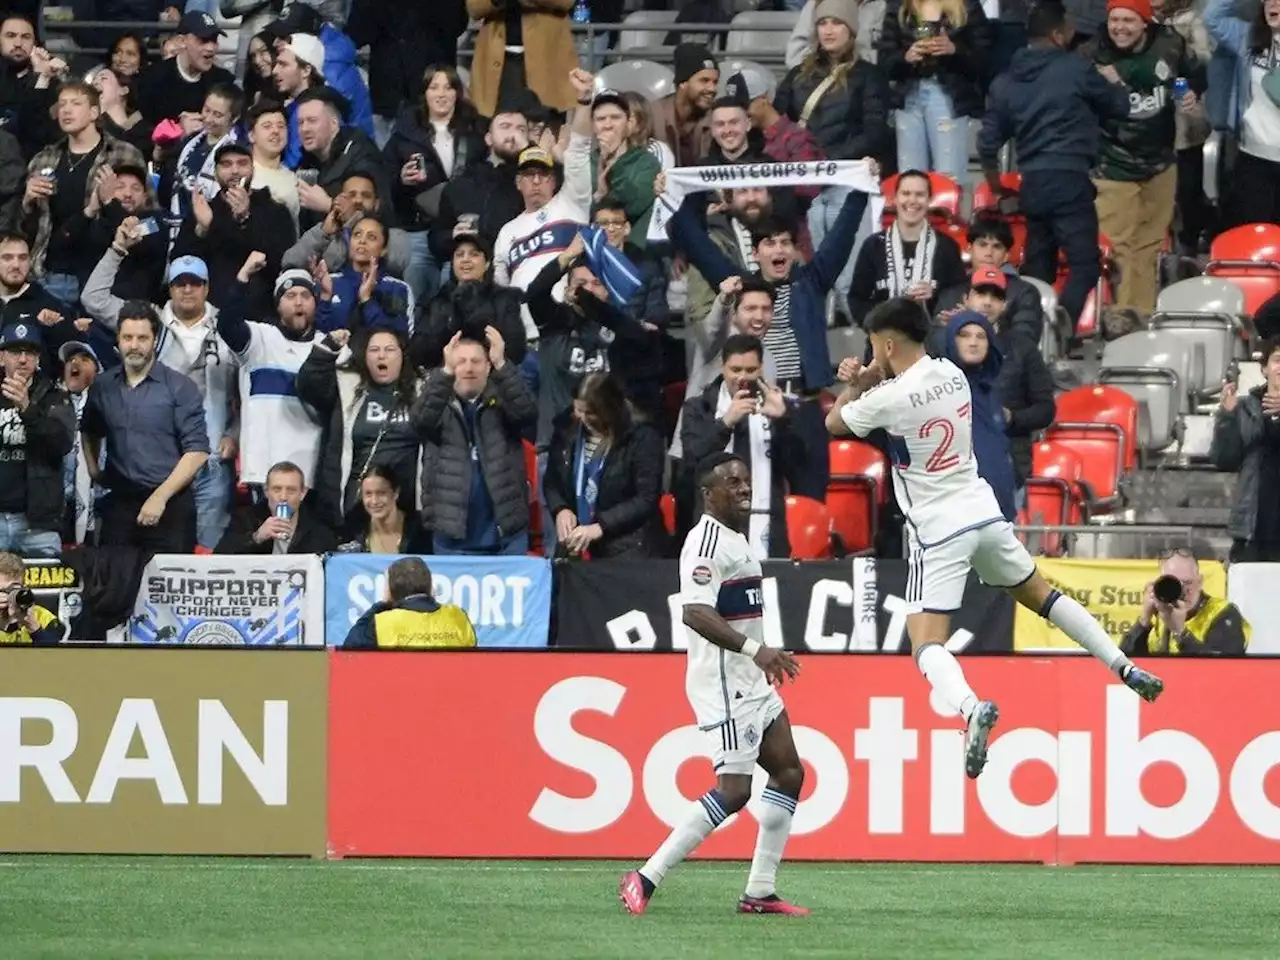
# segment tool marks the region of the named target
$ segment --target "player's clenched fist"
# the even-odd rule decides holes
[[[854,357],[848,357],[840,362],[837,373],[837,378],[841,383],[851,384],[855,381],[863,367],[861,361]]]
[[[800,672],[800,665],[791,653],[766,646],[762,646],[754,655],[753,660],[765,675],[769,683],[776,686],[782,684],[788,679],[794,680]]]

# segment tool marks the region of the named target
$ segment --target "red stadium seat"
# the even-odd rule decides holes
[[[1074,423],[1082,423],[1088,425],[1114,425],[1124,434],[1122,469],[1126,474],[1137,469],[1137,451],[1138,403],[1129,393],[1118,388],[1104,385],[1082,386],[1061,395],[1056,400],[1056,423],[1050,427]]]
[[[1099,233],[1098,242],[1102,271],[1097,286],[1090,293],[1077,320],[1075,334],[1079,339],[1087,339],[1097,334],[1099,330],[1102,311],[1114,302],[1113,283],[1116,268],[1114,246],[1105,234]],[[1054,289],[1060,296],[1069,275],[1065,256],[1060,250],[1057,275],[1054,284]]]
[[[669,534],[674,535],[676,531],[676,501],[673,493],[664,493],[660,499],[660,510],[666,530]]]
[[[538,483],[537,453],[534,445],[525,439],[523,446],[526,473],[528,484],[528,498],[530,542],[530,555],[543,556],[543,533],[542,526],[543,514]]]
[[[962,214],[963,188],[958,182],[943,174],[929,171],[931,190],[929,209],[930,222],[938,229],[944,228],[947,224],[965,222]],[[899,176],[896,174],[882,181],[882,193],[886,201],[886,205],[882,218],[882,228],[886,229],[892,224],[895,214],[893,203]]]
[[[880,509],[887,501],[889,480],[887,457],[877,448],[860,440],[843,439],[830,441],[829,452],[831,468],[826,503],[833,531],[840,537],[847,552],[854,553],[869,550],[874,547]]]
[[[805,497],[790,495],[786,497],[787,532],[791,550],[791,558],[799,560],[828,559],[832,557],[831,522],[827,509],[821,502]]]
[[[1018,520],[1021,524],[1031,526],[1049,526],[1078,525],[1083,522],[1083,504],[1086,494],[1080,482],[1084,474],[1083,465],[1079,456],[1071,446],[1051,442],[1039,442],[1032,449],[1032,474],[1027,478],[1027,503]],[[1065,538],[1061,532],[1051,531],[1038,534],[1038,553],[1055,556],[1065,552]]]
[[[1280,225],[1260,223],[1240,226],[1224,232],[1213,240],[1210,250],[1210,260],[1206,267],[1206,275],[1224,278],[1239,286],[1245,294],[1246,313],[1252,317],[1267,300],[1280,292]]]
[[[1120,480],[1137,467],[1137,430],[1138,404],[1131,395],[1119,389],[1105,386],[1080,387],[1059,397],[1057,403],[1057,421],[1044,431],[1044,439],[1058,445],[1068,447],[1080,457],[1082,480],[1088,485],[1090,510],[1105,511],[1118,504],[1121,497]]]

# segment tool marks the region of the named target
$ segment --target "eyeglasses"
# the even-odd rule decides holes
[[[541,169],[527,169],[520,172],[520,176],[533,182],[537,182],[554,179],[554,172],[549,170]]]
[[[628,221],[624,219],[598,219],[595,224],[601,228],[607,230],[619,230],[624,228],[628,225]]]
[[[1184,557],[1189,559],[1196,560],[1195,554],[1190,548],[1184,547],[1176,547],[1161,552],[1158,557],[1158,561],[1162,563],[1176,556]]]

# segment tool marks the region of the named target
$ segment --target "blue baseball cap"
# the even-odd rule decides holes
[[[38,323],[33,320],[20,322],[6,326],[0,334],[0,349],[13,349],[24,346],[28,347],[36,351],[42,351],[44,347],[43,334]]]
[[[84,355],[89,357],[93,360],[99,371],[103,369],[101,361],[95,349],[85,341],[70,341],[65,343],[59,348],[58,355],[60,361],[64,364],[73,357],[79,355]]]
[[[167,272],[166,283],[173,284],[180,278],[184,276],[192,276],[207,284],[209,280],[209,275],[207,265],[201,258],[189,255],[185,255],[174,259],[170,264]]]

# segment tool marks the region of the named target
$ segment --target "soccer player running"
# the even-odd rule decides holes
[[[970,567],[989,585],[1006,589],[1018,602],[1048,620],[1119,676],[1122,682],[1147,701],[1154,701],[1163,690],[1163,681],[1131,663],[1092,616],[1078,603],[1049,585],[1003,515],[990,486],[978,474],[973,451],[970,390],[964,373],[949,361],[928,356],[923,345],[931,322],[919,302],[896,297],[871,310],[864,323],[875,353],[869,367],[850,357],[839,364],[838,379],[847,384],[826,418],[831,434],[865,437],[880,427],[888,434],[895,492],[908,525],[907,627],[916,664],[936,693],[966,720],[966,774],[976,779],[986,763],[989,735],[999,716],[996,703],[979,699],[968,685],[959,662],[944,646],[950,634],[950,616],[960,607]]]
[[[703,459],[697,470],[706,511],[685,539],[679,563],[684,625],[689,628],[686,692],[699,726],[709,737],[718,786],[704,794],[646,864],[622,877],[618,894],[629,913],[639,916],[668,871],[685,858],[729,816],[744,808],[750,797],[753,771],[757,763],[769,773],[769,782],[762,795],[758,837],[746,888],[738,907],[740,913],[807,915],[810,911],[781,899],[775,893],[775,879],[805,776],[783,702],[773,687],[800,673],[792,654],[763,645],[762,568],[746,537],[753,502],[749,467],[740,457],[721,451]]]

